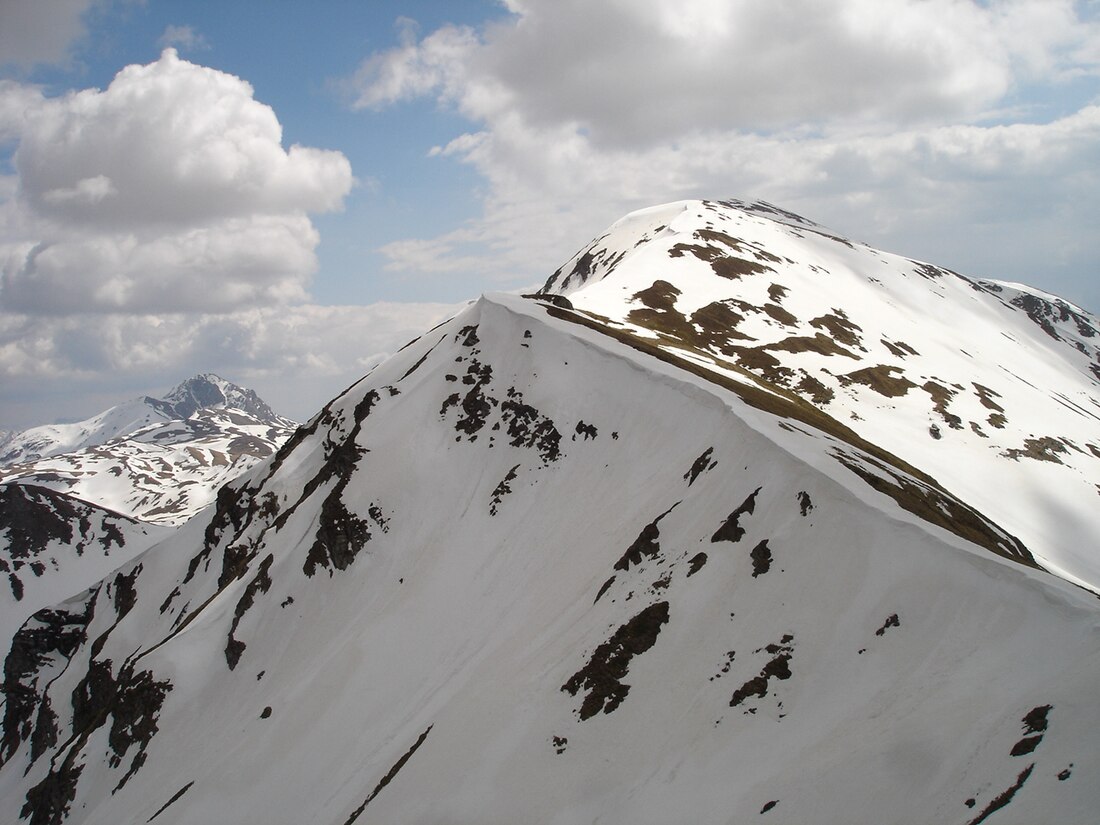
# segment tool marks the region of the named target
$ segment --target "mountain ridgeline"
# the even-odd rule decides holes
[[[16,634],[5,664],[0,759],[0,821],[16,823],[424,823],[599,822],[614,823],[1092,823],[1100,806],[1100,708],[1094,700],[1100,669],[1100,507],[1100,339],[1093,315],[1022,286],[980,281],[869,248],[767,204],[687,201],[630,214],[577,254],[535,296],[488,295],[402,350],[331,402],[270,456],[218,490],[215,503],[81,595],[35,614]]]

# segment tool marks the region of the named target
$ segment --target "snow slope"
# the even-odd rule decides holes
[[[731,823],[1093,823],[1100,804],[1100,704],[1100,606],[1095,595],[1042,568],[1055,544],[1025,544],[957,493],[964,479],[930,474],[814,405],[731,366],[718,369],[697,345],[679,347],[566,308],[562,300],[491,296],[411,344],[331,403],[272,458],[221,489],[215,505],[82,597],[38,615],[22,629],[7,660],[0,779],[0,822],[208,824],[212,822],[319,823]],[[1031,466],[1020,459],[997,464],[1006,478]],[[862,410],[856,397],[837,392],[839,410]],[[699,289],[694,277],[674,276],[681,295]],[[897,347],[915,335],[916,325],[888,338]]]

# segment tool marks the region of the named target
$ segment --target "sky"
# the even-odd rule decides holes
[[[129,397],[162,393],[195,372],[212,372],[254,389],[280,413],[303,421],[375,363],[485,291],[532,289],[606,226],[633,209],[688,198],[765,199],[869,244],[971,275],[1032,284],[1096,312],[1100,306],[1100,0],[374,0],[304,3],[245,0],[0,0],[0,430],[82,419]]]

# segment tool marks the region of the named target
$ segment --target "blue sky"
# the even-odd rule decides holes
[[[0,10],[0,429],[81,418],[134,394],[161,392],[195,371],[212,371],[254,388],[282,413],[304,419],[388,352],[480,292],[536,285],[607,224],[634,208],[690,197],[764,198],[874,245],[973,275],[1027,282],[1095,310],[1100,309],[1100,4],[1093,0],[465,0],[409,2],[225,3],[155,0],[14,0]]]

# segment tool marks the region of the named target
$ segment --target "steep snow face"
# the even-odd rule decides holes
[[[774,390],[800,398],[933,478],[1022,540],[1045,566],[1096,591],[1100,586],[1100,321],[1085,310],[1029,287],[970,279],[941,268],[870,248],[765,203],[686,201],[630,214],[585,248],[548,280],[543,292],[563,297],[601,322],[710,370],[749,373]]]
[[[252,392],[208,374],[183,383],[162,400],[148,398],[116,407],[85,423],[81,431],[96,434],[90,446],[68,452],[49,451],[49,456],[0,468],[0,483],[32,484],[63,492],[132,518],[154,524],[179,525],[213,502],[217,488],[272,454],[289,437],[295,424],[275,414]],[[108,440],[96,441],[107,429],[120,431]],[[138,407],[144,410],[140,419],[129,414]],[[21,444],[36,443],[28,436]]]
[[[483,300],[405,349],[327,407],[270,459],[220,490],[216,505],[85,595],[35,617],[19,632],[5,666],[6,703],[0,751],[0,821],[40,823],[378,822],[726,823],[756,820],[796,824],[1024,821],[1091,823],[1100,804],[1097,685],[1100,669],[1097,598],[1039,569],[1028,549],[918,470],[812,407],[735,371],[716,373],[576,311],[502,295]]]
[[[74,498],[44,488],[20,485],[0,485],[0,572],[6,580],[6,587],[0,589],[0,644],[7,648],[20,625],[35,611],[64,600],[85,589],[168,534],[166,529],[142,524]]]
[[[295,423],[279,416],[251,390],[240,387],[213,374],[202,374],[190,378],[173,389],[162,400],[147,396],[125,402],[84,421],[68,424],[46,425],[8,434],[0,442],[0,466],[12,465],[104,444],[161,422],[191,418],[198,410],[234,408],[247,413],[259,422],[283,429],[293,428]]]

